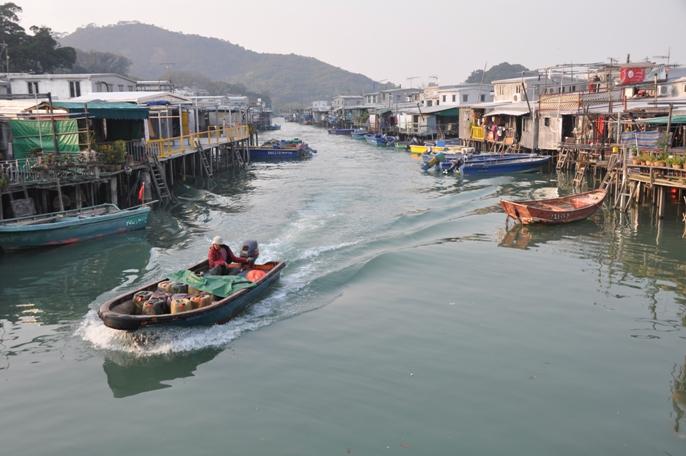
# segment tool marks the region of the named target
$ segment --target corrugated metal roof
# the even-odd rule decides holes
[[[76,102],[91,102],[95,101],[118,102],[129,102],[141,104],[157,101],[167,101],[173,104],[192,104],[191,100],[187,98],[167,92],[154,91],[150,92],[142,91],[136,91],[132,92],[128,91],[122,92],[92,92],[87,95],[83,95],[79,97],[69,99],[69,101]]]
[[[46,100],[42,98],[36,99],[27,99],[5,100],[0,100],[0,117],[11,119],[17,118],[17,115],[27,109],[37,105],[37,104]]]

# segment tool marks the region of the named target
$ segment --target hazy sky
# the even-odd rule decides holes
[[[134,20],[181,32],[225,39],[257,52],[294,53],[313,57],[350,71],[362,73],[379,81],[386,80],[405,86],[427,82],[433,74],[441,84],[461,82],[475,69],[505,61],[535,68],[558,63],[599,62],[612,58],[624,60],[629,52],[633,60],[664,55],[671,49],[671,61],[686,64],[686,48],[684,34],[686,27],[686,0],[664,0],[652,2],[632,0],[578,0],[569,2],[534,0],[511,1],[499,0],[480,1],[396,0],[377,1],[347,0],[339,2],[292,0],[191,1],[169,0],[121,0],[103,3],[91,0],[14,0],[23,9],[22,26],[45,25],[59,32],[70,32],[89,23],[104,25],[124,20]]]

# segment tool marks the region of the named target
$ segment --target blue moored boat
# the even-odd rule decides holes
[[[252,146],[248,147],[249,155],[251,161],[272,161],[295,160],[301,160],[311,158],[315,151],[300,139],[296,138],[292,140],[273,140],[266,142],[261,146]]]
[[[552,156],[545,156],[533,154],[522,158],[511,158],[471,161],[467,161],[462,168],[462,173],[467,176],[472,175],[492,175],[514,173],[530,172],[539,169],[549,162]]]
[[[363,140],[367,139],[365,138],[368,133],[368,131],[364,129],[357,129],[353,131],[351,135],[352,139],[365,141]]]
[[[0,221],[0,247],[5,250],[13,250],[70,244],[117,233],[121,233],[146,228],[151,208],[145,205],[123,210],[113,204],[103,204],[97,206],[61,212],[11,219]]]
[[[348,136],[352,134],[354,130],[353,128],[329,128],[328,131],[329,134],[338,135],[348,135]]]
[[[393,146],[395,142],[396,138],[395,137],[379,134],[369,134],[364,137],[369,144],[381,147]]]

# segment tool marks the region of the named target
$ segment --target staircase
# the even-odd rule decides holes
[[[148,167],[150,171],[152,181],[159,199],[162,204],[175,200],[170,191],[165,177],[164,170],[157,156],[154,152],[150,152],[147,154],[148,162]]]

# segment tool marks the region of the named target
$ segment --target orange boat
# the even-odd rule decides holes
[[[508,216],[524,224],[537,223],[559,224],[572,222],[584,219],[593,214],[603,202],[607,194],[607,190],[596,190],[557,198],[525,201],[517,201],[501,200],[500,204]]]

